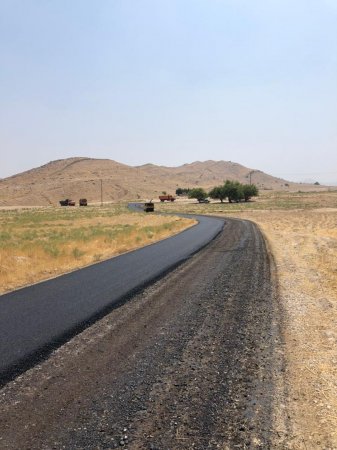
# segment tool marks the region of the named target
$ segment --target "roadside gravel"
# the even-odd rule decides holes
[[[137,449],[182,449],[283,448],[287,437],[287,423],[284,412],[282,314],[279,308],[274,266],[261,234],[251,222],[228,219],[220,235],[207,247],[178,268],[60,348],[46,361],[23,374],[0,391],[0,448],[5,449],[107,449],[112,448]]]

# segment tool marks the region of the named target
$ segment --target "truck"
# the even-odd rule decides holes
[[[86,206],[88,205],[87,200],[86,198],[81,198],[79,201],[79,206]]]
[[[60,200],[59,202],[61,206],[75,206],[75,201],[74,201],[70,199],[66,199],[64,200]]]
[[[176,198],[171,195],[163,195],[159,196],[160,201],[162,202],[167,201],[171,201],[171,202],[175,201]]]
[[[154,212],[154,203],[151,201],[149,202],[144,203],[144,204],[143,208],[144,212]]]

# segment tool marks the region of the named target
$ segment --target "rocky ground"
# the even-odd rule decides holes
[[[256,226],[250,222],[228,220],[222,234],[207,247],[178,268],[60,348],[47,360],[6,385],[0,392],[0,449],[109,449],[113,448],[161,450],[178,449],[287,448],[289,435],[284,383],[284,345],[282,333],[282,312],[279,302],[273,261]]]

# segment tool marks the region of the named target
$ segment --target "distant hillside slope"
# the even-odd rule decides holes
[[[236,180],[245,183],[251,181],[261,189],[283,190],[288,189],[304,189],[305,185],[300,185],[276,178],[257,170],[252,170],[234,162],[216,161],[195,162],[177,167],[166,167],[149,164],[133,167],[110,160],[78,157],[49,162],[40,167],[0,180],[0,206],[22,206],[57,205],[59,200],[65,198],[70,198],[78,202],[79,198],[85,197],[90,202],[99,202],[101,198],[101,184],[103,189],[103,201],[135,200],[156,198],[164,191],[174,194],[177,187],[193,187],[198,186],[207,189],[222,183],[227,179]]]

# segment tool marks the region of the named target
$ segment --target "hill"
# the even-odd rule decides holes
[[[90,202],[100,202],[102,189],[104,202],[111,201],[146,199],[156,198],[164,191],[174,194],[177,187],[201,187],[208,189],[222,183],[226,179],[237,180],[243,183],[251,182],[257,185],[261,190],[265,189],[280,190],[313,189],[315,186],[292,183],[272,176],[258,170],[253,170],[234,162],[222,161],[214,161],[196,162],[176,167],[167,167],[150,164],[133,167],[112,160],[77,157],[50,162],[40,167],[0,180],[0,206],[30,206],[57,205],[59,200],[63,198],[73,198],[77,203],[79,198],[85,197]]]

